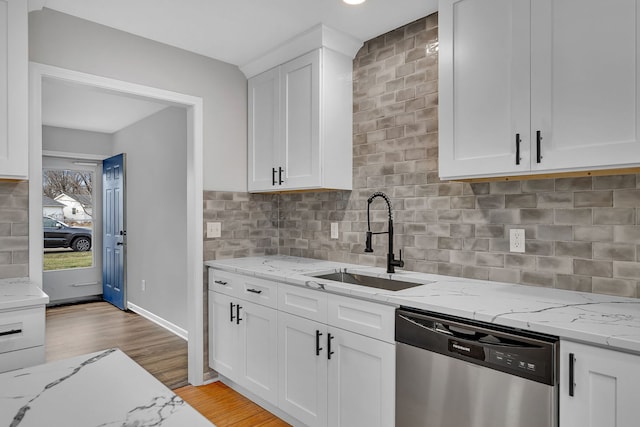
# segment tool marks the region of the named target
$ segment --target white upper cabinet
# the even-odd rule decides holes
[[[26,0],[0,0],[0,179],[26,179],[28,175],[28,16]]]
[[[439,165],[441,178],[446,179],[554,173],[596,169],[612,169],[640,166],[640,89],[638,84],[640,75],[640,0],[622,0],[606,3],[594,0],[441,0],[439,5],[440,121]]]
[[[277,67],[249,79],[249,128],[248,191],[253,192],[266,192],[323,188],[338,189],[352,189],[352,61],[349,57],[325,48],[319,48]]]
[[[248,79],[248,192],[273,192],[318,189],[352,189],[352,68],[353,58],[362,45],[361,41],[324,25],[319,24],[251,62],[240,67]]]
[[[532,170],[636,167],[640,162],[640,0],[618,0],[606,2],[595,0],[533,0],[531,4],[532,61],[531,98],[532,119],[531,126],[533,137],[540,130],[542,139],[540,145],[541,160],[532,159]]]
[[[249,80],[248,87],[248,95],[249,99],[248,106],[249,135],[248,154],[248,172],[249,190],[261,188],[269,188],[275,183],[276,175],[275,165],[280,163],[279,141],[280,137],[280,69],[276,68],[261,74]]]

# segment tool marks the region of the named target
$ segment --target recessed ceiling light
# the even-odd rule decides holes
[[[351,5],[356,5],[364,3],[367,0],[343,0],[344,3]]]

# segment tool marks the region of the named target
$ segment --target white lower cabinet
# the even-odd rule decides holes
[[[43,363],[45,362],[45,305],[0,310],[0,373]]]
[[[279,340],[279,407],[309,427],[319,426],[346,427],[393,427],[395,420],[395,345],[279,311],[278,316]]]
[[[395,425],[395,345],[360,335],[352,332],[330,327],[328,333],[332,339],[331,348],[332,354],[328,364],[328,426],[337,427],[387,427]]]
[[[279,369],[279,379],[280,387],[278,404],[281,409],[309,427],[327,425],[327,386],[328,382],[327,373],[327,355],[326,351],[327,337],[327,325],[282,312],[278,312]]]
[[[266,401],[275,405],[277,400],[277,310],[219,293],[209,291],[209,310],[211,318],[210,333],[210,366],[220,374],[230,379]]]
[[[637,427],[640,414],[638,407],[638,393],[640,381],[640,356],[568,341],[561,341],[560,348],[560,427]]]
[[[292,424],[312,427],[392,427],[395,423],[395,364],[394,317],[395,307],[301,287],[283,284],[212,270],[210,276],[209,307],[210,325],[209,363],[211,368],[290,416]],[[247,292],[242,292],[242,286],[248,279]]]

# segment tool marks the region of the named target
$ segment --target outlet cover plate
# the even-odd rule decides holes
[[[339,237],[339,232],[338,223],[336,222],[332,222],[331,225],[331,239],[338,239]]]
[[[510,240],[509,238],[510,246],[510,251],[518,253],[525,253],[525,229],[510,229]]]

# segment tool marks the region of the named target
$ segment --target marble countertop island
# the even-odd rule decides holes
[[[27,278],[17,278],[15,279],[0,279],[0,310],[8,309],[21,308],[46,304],[49,300],[48,296],[38,286],[34,284]]]
[[[640,353],[640,299],[635,299],[546,288],[453,277],[397,270],[396,274],[387,274],[385,269],[311,259],[283,256],[267,256],[213,261],[204,262],[207,266],[226,271],[248,275],[290,284],[402,306],[409,307],[522,329],[545,333],[565,338],[622,350]],[[394,292],[315,278],[311,275],[334,272],[345,268],[375,276],[422,283],[421,286]]]
[[[15,427],[30,427],[59,426],[70,427],[144,426],[211,427],[211,423],[117,348],[0,374],[0,425]]]

